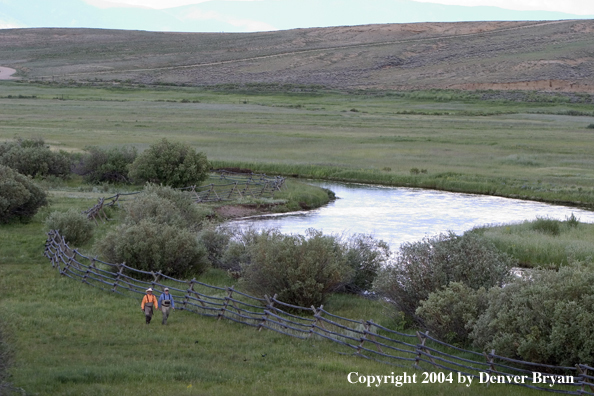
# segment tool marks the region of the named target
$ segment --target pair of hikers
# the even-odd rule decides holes
[[[175,304],[173,298],[169,293],[169,289],[165,288],[163,293],[160,295],[158,300],[154,295],[152,288],[148,288],[145,295],[142,300],[141,305],[141,310],[144,312],[146,320],[146,324],[150,324],[153,314],[153,308],[158,309],[160,305],[163,316],[162,317],[162,325],[166,325],[169,314],[171,309],[175,310]]]

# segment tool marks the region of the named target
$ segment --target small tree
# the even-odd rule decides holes
[[[128,170],[129,166],[134,162],[137,156],[137,151],[135,147],[130,148],[125,146],[120,148],[114,148],[106,150],[93,146],[87,148],[88,154],[83,156],[77,173],[82,174],[87,182],[94,183],[101,183],[105,182],[112,183],[126,183],[129,181]]]
[[[162,141],[149,147],[146,151],[139,155],[130,168],[130,177],[138,181],[148,181],[153,183],[162,184],[173,187],[183,187],[200,183],[206,179],[209,166],[206,156],[202,153],[198,153],[192,148],[181,143],[172,143],[164,139]]]
[[[40,207],[47,205],[47,201],[45,192],[29,178],[19,173],[8,167],[0,165],[0,223],[5,223],[17,218],[23,221],[27,220],[35,215]]]

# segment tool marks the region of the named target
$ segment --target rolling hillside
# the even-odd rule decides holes
[[[225,84],[246,84],[250,83],[316,85],[340,89],[417,89],[440,88],[465,89],[519,89],[576,92],[594,92],[594,20],[566,20],[539,22],[475,22],[396,24],[301,29],[258,33],[163,33],[140,31],[88,29],[0,29],[0,65],[17,69],[20,77],[30,80],[90,82],[107,81],[126,81],[145,84],[185,84],[199,86]]]

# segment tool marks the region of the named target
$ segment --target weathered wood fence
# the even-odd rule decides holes
[[[194,202],[199,203],[207,202],[228,201],[244,198],[272,198],[275,192],[280,191],[285,182],[285,178],[279,176],[273,177],[269,177],[264,174],[255,174],[235,173],[227,171],[217,171],[219,182],[198,186],[196,185],[178,189],[191,193]],[[90,220],[97,222],[97,219],[105,221],[109,220],[103,208],[113,206],[120,202],[122,197],[134,195],[142,193],[142,191],[128,193],[118,193],[112,196],[98,199],[98,203],[89,209],[82,212]]]
[[[320,307],[299,307],[279,301],[276,296],[254,297],[229,287],[219,287],[206,284],[193,279],[188,281],[176,279],[157,272],[149,272],[131,268],[124,263],[118,264],[107,263],[84,255],[69,246],[57,231],[49,231],[44,254],[60,274],[106,291],[119,294],[140,300],[146,288],[151,287],[157,290],[168,287],[179,309],[209,317],[229,320],[261,330],[266,329],[300,339],[319,337],[338,344],[346,351],[341,353],[357,356],[405,368],[413,368],[425,371],[444,371],[473,377],[475,385],[485,373],[491,376],[501,376],[506,383],[544,391],[574,395],[594,395],[594,367],[582,364],[571,367],[552,366],[516,360],[497,355],[493,352],[484,353],[458,348],[431,337],[428,332],[409,334],[393,330],[380,325],[371,320],[355,320],[335,315]],[[535,372],[541,379],[548,376],[563,376],[569,384],[550,386],[551,381],[545,383],[534,379]],[[514,376],[525,376],[524,383],[514,383]]]

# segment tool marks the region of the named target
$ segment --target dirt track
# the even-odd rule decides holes
[[[13,74],[16,73],[16,70],[11,68],[5,67],[1,67],[0,65],[0,80],[10,80],[19,79],[16,77],[12,77]]]

